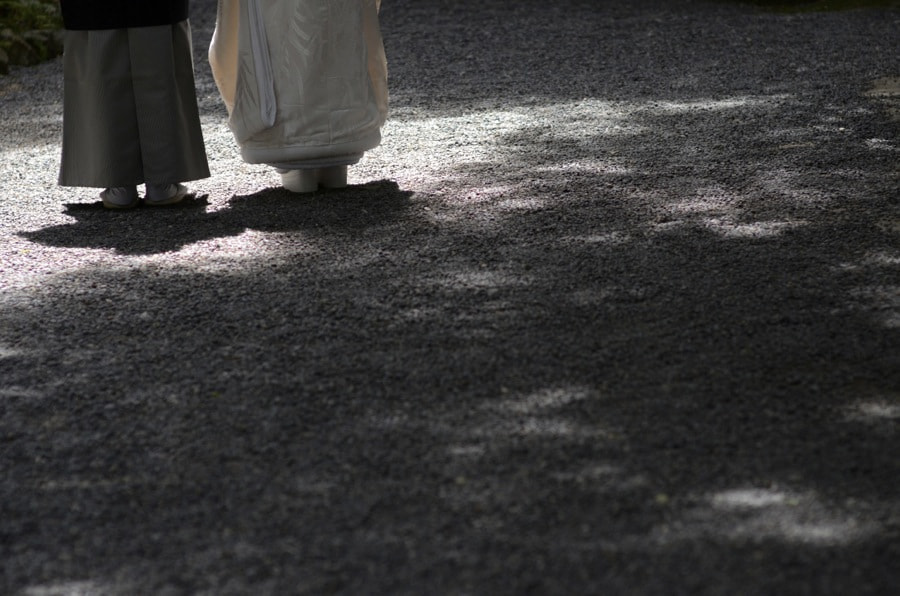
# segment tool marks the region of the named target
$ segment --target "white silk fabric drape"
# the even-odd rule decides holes
[[[379,145],[380,131],[387,114],[387,67],[378,19],[380,0],[219,0],[216,27],[208,54],[214,77],[229,114],[229,124],[245,160],[252,163],[275,163],[312,161],[360,153]]]

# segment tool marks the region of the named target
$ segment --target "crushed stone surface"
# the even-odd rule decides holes
[[[215,1],[193,0],[192,9],[198,94],[212,177],[189,185],[196,194],[177,207],[104,211],[94,190],[56,187],[62,117],[62,62],[15,69],[0,84],[0,593],[20,595],[259,594],[888,594],[900,582],[900,443],[900,181],[896,81],[900,73],[900,12],[888,9],[792,14],[768,13],[737,4],[679,0],[593,1],[393,0],[381,7],[393,106],[382,145],[351,170],[349,189],[299,196],[283,191],[270,167],[241,163],[205,57],[215,18]]]

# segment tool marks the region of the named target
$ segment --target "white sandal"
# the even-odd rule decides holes
[[[181,201],[188,193],[187,187],[177,182],[172,184],[146,184],[146,189],[145,204],[152,206],[172,205]]]
[[[136,187],[114,187],[105,189],[100,193],[100,197],[104,206],[109,209],[130,209],[138,206],[140,202]]]

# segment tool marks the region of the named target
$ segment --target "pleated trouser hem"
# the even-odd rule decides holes
[[[210,177],[198,112],[193,70],[190,27],[187,20],[174,25],[95,31],[66,31],[64,69],[65,75],[63,139],[59,184],[65,186],[108,187],[137,185],[144,183],[172,183]]]

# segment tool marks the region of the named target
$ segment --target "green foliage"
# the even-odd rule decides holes
[[[57,0],[0,0],[0,30],[7,29],[19,33],[31,30],[50,29],[57,29],[62,26],[59,6]]]

